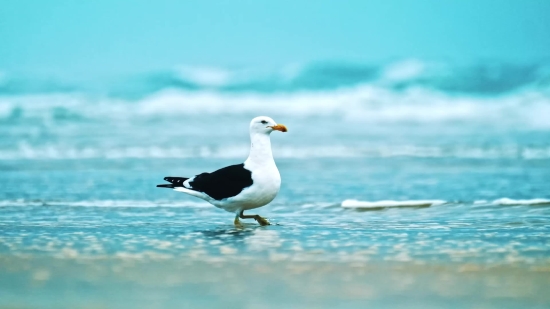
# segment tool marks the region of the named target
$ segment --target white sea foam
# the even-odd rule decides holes
[[[31,95],[0,96],[0,119],[7,119],[13,116],[14,110],[19,109],[23,118],[48,121],[61,110],[81,118],[112,122],[127,121],[160,117],[168,119],[182,116],[243,115],[269,114],[275,117],[316,117],[323,116],[360,123],[367,123],[371,126],[405,123],[430,124],[436,123],[447,124],[458,122],[491,125],[497,127],[521,126],[525,128],[550,128],[546,115],[550,114],[550,96],[538,91],[526,91],[500,96],[483,97],[463,95],[459,96],[419,87],[399,91],[372,84],[364,84],[346,88],[327,90],[268,93],[248,92],[231,93],[209,90],[191,91],[171,88],[163,89],[138,100],[121,99],[110,97],[93,97],[82,94],[67,93]]]
[[[228,94],[213,92],[193,92],[170,89],[159,92],[136,103],[135,112],[144,115],[205,114],[236,114],[261,112],[277,116],[291,116],[295,117],[322,116],[341,117],[349,121],[366,122],[370,124],[399,123],[437,123],[463,121],[491,124],[502,126],[523,124],[532,127],[550,127],[545,115],[550,114],[550,98],[536,92],[528,92],[502,97],[481,97],[453,96],[419,88],[414,88],[403,92],[399,92],[369,85],[364,85],[350,88],[326,91],[266,94],[250,93]]]
[[[393,200],[371,201],[362,201],[350,199],[342,201],[341,205],[343,208],[366,209],[386,208],[399,207],[419,207],[432,206],[446,204],[447,202],[443,200],[417,200],[397,201]]]
[[[32,159],[141,158],[242,158],[247,156],[248,143],[219,142],[221,135],[237,122],[243,124],[243,133],[251,116],[267,114],[284,123],[288,122],[304,126],[288,133],[302,138],[300,145],[285,143],[278,144],[274,151],[277,158],[348,157],[382,157],[411,156],[425,158],[439,158],[446,157],[484,159],[550,159],[550,146],[538,135],[540,131],[550,130],[550,95],[541,90],[529,89],[493,96],[447,93],[427,87],[418,86],[397,90],[383,84],[371,82],[339,88],[299,90],[289,92],[221,91],[215,87],[187,90],[180,88],[163,88],[138,98],[92,95],[84,93],[18,94],[0,94],[0,124],[0,135],[9,136],[0,145],[0,160]],[[411,61],[389,67],[389,79],[406,79],[422,73],[422,64]],[[500,138],[508,132],[535,131],[533,140],[509,138],[504,145],[501,138],[491,142],[491,133]],[[224,83],[224,73],[215,72],[205,78],[204,84]],[[385,144],[361,143],[374,133],[386,140]],[[425,138],[411,141],[398,138],[404,133],[412,130],[415,137],[425,134]],[[483,129],[489,142],[461,138],[475,136]],[[326,143],[322,146],[303,141],[316,141],[322,136]],[[191,138],[202,136],[208,143],[194,143]],[[419,145],[433,140],[436,146]],[[445,138],[448,131],[450,138],[440,143],[440,138]],[[192,144],[196,147],[181,147]]]
[[[392,200],[372,201],[363,201],[351,199],[344,200],[341,204],[341,207],[353,209],[372,209],[387,208],[410,207],[424,207],[442,205],[465,205],[469,204],[478,205],[499,205],[503,206],[510,205],[543,205],[550,204],[550,199],[541,198],[525,199],[520,199],[500,198],[492,201],[482,200],[476,200],[472,202],[462,201],[429,200],[416,200],[396,201]]]
[[[539,198],[529,199],[515,199],[505,198],[501,198],[493,201],[492,200],[492,204],[497,205],[537,205],[550,204],[550,199]]]
[[[529,160],[550,158],[550,146],[544,147],[529,147],[511,146],[489,147],[460,146],[454,147],[444,146],[385,145],[359,146],[355,147],[331,144],[326,146],[290,146],[278,145],[274,151],[274,157],[279,158],[297,159],[314,158],[380,158],[403,157],[430,158],[492,159],[520,159]],[[154,146],[139,146],[117,147],[100,145],[80,147],[51,144],[36,146],[21,142],[18,146],[8,149],[0,149],[0,160],[67,160],[90,159],[137,159],[158,158],[172,159],[199,158],[240,159],[246,158],[249,148],[248,144],[236,144],[205,145],[200,147]]]

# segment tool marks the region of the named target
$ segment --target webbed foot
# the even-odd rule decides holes
[[[262,226],[264,226],[271,225],[269,221],[266,219],[258,215],[257,214],[255,218],[258,223]]]
[[[242,219],[254,219],[262,226],[264,226],[271,225],[268,220],[258,215],[244,215],[243,211],[242,210],[238,216],[239,217]],[[237,216],[236,219],[238,219]]]

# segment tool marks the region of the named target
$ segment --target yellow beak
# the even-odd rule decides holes
[[[287,132],[287,130],[286,126],[281,124],[276,124],[278,125],[272,126],[270,127],[274,130],[277,130],[283,132]]]

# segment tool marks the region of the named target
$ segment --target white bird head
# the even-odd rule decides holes
[[[281,124],[277,124],[272,118],[264,116],[260,116],[253,119],[250,124],[250,133],[252,134],[256,133],[265,134],[269,134],[275,130],[283,132],[287,132],[287,127]]]

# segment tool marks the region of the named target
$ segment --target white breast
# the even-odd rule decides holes
[[[245,210],[257,208],[265,205],[271,202],[275,198],[279,191],[281,183],[281,180],[279,172],[274,163],[268,165],[248,167],[246,162],[244,167],[252,171],[252,176],[253,184],[249,187],[246,188],[238,195],[227,200],[232,204],[238,204],[241,210]]]

